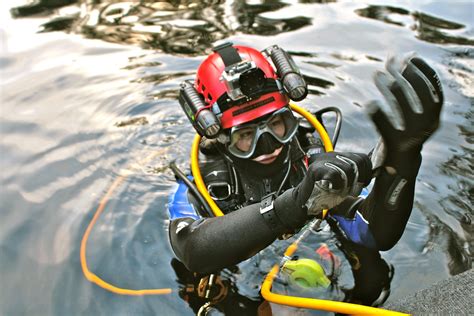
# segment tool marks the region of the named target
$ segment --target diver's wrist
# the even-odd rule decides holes
[[[394,154],[388,154],[385,162],[383,166],[384,170],[390,175],[394,175],[409,176],[413,174],[417,174],[420,167],[422,158],[421,155],[421,149],[419,150]]]
[[[280,235],[286,231],[285,225],[283,225],[275,211],[274,202],[276,197],[277,196],[273,193],[262,198],[259,211],[263,218],[267,226],[274,232],[278,235]]]
[[[292,188],[287,190],[277,197],[274,201],[274,208],[277,215],[280,220],[287,230],[286,232],[291,232],[295,230],[300,229],[306,222],[308,218],[307,213],[307,208],[303,205],[299,205],[297,201],[294,196],[296,188]]]

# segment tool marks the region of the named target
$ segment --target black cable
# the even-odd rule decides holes
[[[288,168],[283,180],[282,181],[277,191],[276,190],[276,195],[278,196],[284,185],[284,184],[287,180],[288,176],[290,172],[291,166],[291,161],[290,157],[291,145],[289,145],[287,157],[288,161]]]
[[[233,176],[234,176],[231,164],[224,160],[224,162],[227,168],[227,170],[229,174],[230,183],[231,189],[231,193],[234,192],[236,192],[235,184],[235,180]]]
[[[169,166],[173,172],[175,176],[183,181],[188,187],[191,191],[191,192],[199,201],[203,206],[207,214],[202,214],[200,215],[211,217],[215,216],[214,215],[209,205],[202,195],[200,193],[194,183],[177,167],[175,161],[171,162]]]
[[[324,113],[331,112],[335,112],[336,116],[336,122],[333,135],[331,141],[334,148],[335,148],[339,135],[342,123],[342,114],[340,110],[336,107],[326,107],[314,113],[314,114],[320,122],[324,125],[323,123],[322,116]]]

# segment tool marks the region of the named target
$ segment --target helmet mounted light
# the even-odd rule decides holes
[[[275,44],[264,51],[269,55],[277,70],[279,76],[282,81],[284,87],[290,98],[295,101],[301,101],[307,96],[308,92],[307,85],[299,69],[295,63],[290,55],[284,50]]]
[[[215,115],[204,102],[201,95],[197,92],[192,83],[188,81],[183,81],[180,86],[179,102],[186,115],[193,125],[196,130],[201,136],[205,136],[209,138],[214,138],[218,136],[221,126],[219,121]]]

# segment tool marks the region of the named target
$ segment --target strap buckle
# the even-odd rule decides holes
[[[219,44],[212,48],[213,51],[216,52],[223,49],[227,47],[232,47],[233,45],[233,43],[231,42],[226,42]]]
[[[210,183],[207,187],[207,190],[209,193],[212,199],[216,201],[220,201],[228,199],[231,196],[232,192],[230,184],[226,182],[212,182],[214,183]]]
[[[262,214],[262,215],[273,210],[274,206],[274,200],[276,196],[274,192],[263,197],[260,204],[260,214]]]
[[[263,217],[266,223],[271,230],[280,235],[285,229],[274,210],[274,201],[276,197],[275,191],[263,197],[260,204],[260,213]]]

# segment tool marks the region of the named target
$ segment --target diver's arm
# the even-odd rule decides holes
[[[339,228],[343,230],[347,238],[353,242],[366,247],[385,251],[393,247],[401,237],[411,213],[414,197],[414,191],[416,178],[421,162],[421,154],[406,160],[404,164],[400,164],[396,173],[389,173],[385,167],[381,168],[379,175],[377,176],[372,190],[366,199],[352,197],[348,197],[335,209],[330,212],[332,218],[337,221]]]
[[[178,258],[193,272],[208,273],[213,272],[240,262],[252,256],[270,244],[279,236],[285,233],[293,233],[304,225],[308,218],[308,214],[314,215],[313,210],[319,211],[325,208],[333,207],[339,203],[338,197],[343,195],[351,189],[353,184],[360,182],[366,184],[370,180],[371,164],[367,155],[352,153],[324,153],[319,155],[313,164],[311,164],[306,175],[300,184],[295,188],[289,189],[266,205],[265,202],[249,205],[220,217],[209,218],[196,220],[190,218],[174,219],[170,225],[170,238],[173,249]]]
[[[340,197],[346,195],[358,183],[367,184],[370,180],[372,166],[368,155],[353,153],[332,153],[321,153],[310,166],[304,178],[296,188],[289,189],[269,202],[269,198],[264,198],[262,203],[249,205],[220,217],[207,218],[195,220],[189,217],[177,218],[171,221],[169,233],[172,247],[176,255],[190,271],[201,273],[211,273],[238,263],[252,256],[270,244],[278,237],[285,233],[293,233],[304,225],[308,218],[308,214],[317,215],[324,208],[330,208],[340,203]]]
[[[277,234],[268,227],[259,211],[259,204],[253,204],[220,217],[206,218],[195,221],[189,218],[173,220],[170,225],[170,234],[171,244],[176,255],[190,271],[202,273],[211,273],[238,263],[252,256],[270,244],[277,238]]]
[[[405,60],[398,66],[393,58],[387,62],[387,73],[376,73],[375,80],[377,86],[394,110],[400,113],[403,118],[403,127],[395,128],[377,103],[373,103],[371,117],[382,137],[384,150],[384,157],[381,161],[381,166],[376,170],[378,174],[372,191],[365,201],[352,201],[352,205],[348,208],[336,211],[334,216],[347,237],[356,243],[382,250],[388,250],[396,244],[402,235],[412,210],[416,177],[421,164],[421,151],[423,144],[435,131],[438,127],[440,113],[443,102],[443,94],[441,85],[436,72],[418,57],[412,57]]]
[[[172,247],[176,255],[186,266],[190,271],[202,273],[210,273],[236,264],[252,256],[270,244],[278,237],[287,232],[292,232],[300,227],[306,222],[307,216],[303,209],[295,209],[291,200],[293,188],[275,199],[274,206],[276,225],[270,225],[260,212],[260,203],[249,205],[223,216],[196,220],[189,218],[174,219],[170,224],[170,238]]]
[[[412,211],[416,178],[421,164],[421,155],[419,152],[417,155],[407,156],[406,160],[397,162],[395,170],[393,167],[382,167],[379,175],[377,177],[373,189],[367,198],[359,205],[359,211],[369,222],[369,226],[379,250],[390,250],[398,241],[402,235]]]

